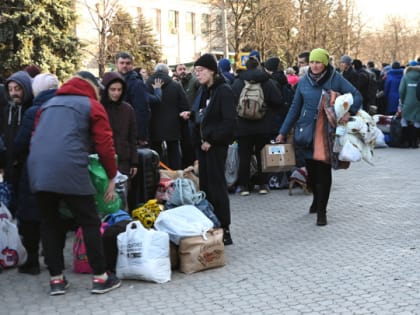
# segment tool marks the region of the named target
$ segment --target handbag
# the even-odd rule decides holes
[[[314,134],[316,122],[316,119],[309,119],[311,120],[307,120],[300,122],[298,122],[295,127],[294,130],[293,144],[297,147],[302,147],[304,148],[311,147],[313,143]]]
[[[180,269],[181,272],[188,274],[212,268],[221,267],[225,265],[223,234],[223,229],[219,228],[210,230],[206,233],[205,238],[201,236],[188,237],[181,239],[179,247]]]

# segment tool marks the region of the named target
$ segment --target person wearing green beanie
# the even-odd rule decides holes
[[[313,193],[313,200],[309,210],[310,213],[317,213],[317,218],[316,225],[323,226],[327,224],[327,219],[326,215],[328,202],[332,184],[332,159],[315,159],[314,152],[314,146],[315,130],[324,130],[325,125],[321,125],[322,120],[318,120],[318,113],[324,113],[318,108],[323,90],[328,91],[333,91],[341,94],[352,93],[354,101],[349,110],[339,123],[345,124],[349,119],[351,115],[355,115],[362,105],[362,97],[358,90],[341,75],[336,70],[329,62],[329,54],[325,49],[319,48],[312,50],[309,57],[310,67],[307,73],[300,78],[292,104],[276,138],[276,142],[281,143],[285,142],[287,136],[292,128],[294,128],[294,137],[293,142],[296,150],[299,150],[303,156],[308,174],[310,186]],[[327,133],[317,132],[317,139],[322,138],[324,143],[329,144],[329,138]],[[317,121],[320,121],[320,128],[315,128]]]
[[[324,49],[320,48],[316,48],[311,51],[309,59],[309,62],[316,61],[316,62],[320,62],[326,66],[329,64],[329,52]]]

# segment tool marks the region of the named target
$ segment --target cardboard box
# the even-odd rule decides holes
[[[261,151],[262,172],[278,172],[291,170],[296,164],[295,159],[295,153],[294,148],[292,144],[267,144]]]

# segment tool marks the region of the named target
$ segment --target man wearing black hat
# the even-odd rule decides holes
[[[91,293],[98,294],[105,293],[120,286],[121,282],[115,275],[106,273],[106,267],[100,231],[101,223],[97,214],[94,198],[95,191],[90,178],[88,168],[88,156],[93,148],[98,155],[108,177],[108,185],[104,197],[105,201],[111,201],[115,196],[115,178],[117,171],[112,131],[105,108],[99,103],[99,83],[93,75],[85,70],[77,74],[58,89],[55,96],[41,106],[38,112],[38,118],[34,133],[31,140],[31,148],[27,162],[31,190],[35,193],[41,213],[41,237],[46,261],[50,274],[50,295],[64,295],[69,285],[67,279],[63,276],[64,262],[62,243],[65,237],[59,213],[60,201],[64,201],[71,211],[78,225],[82,228],[88,259],[94,273]]]

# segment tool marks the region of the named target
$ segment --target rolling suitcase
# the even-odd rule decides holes
[[[157,152],[153,150],[146,148],[138,148],[137,151],[139,158],[138,172],[131,182],[131,187],[129,191],[128,198],[128,202],[130,211],[136,208],[141,204],[146,202],[150,199],[155,198],[155,194],[160,180],[159,167],[160,158]]]

